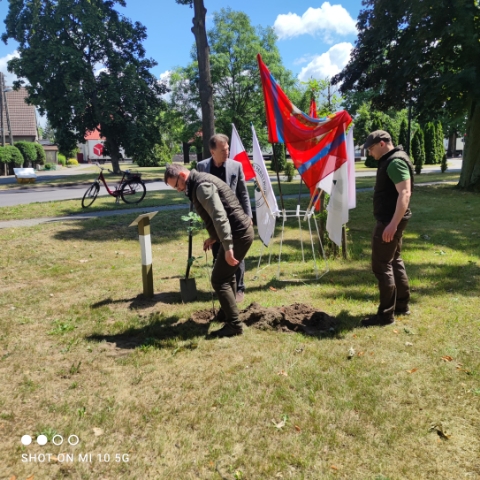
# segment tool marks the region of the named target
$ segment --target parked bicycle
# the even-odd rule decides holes
[[[114,173],[110,170],[102,167],[97,163],[96,165],[100,170],[99,176],[91,186],[86,191],[82,199],[82,207],[85,208],[91,206],[98,196],[100,189],[100,181],[103,182],[108,194],[116,198],[116,203],[118,203],[120,198],[127,204],[136,204],[142,201],[146,194],[146,188],[144,183],[141,178],[141,173],[130,171],[131,170],[122,171],[123,175],[121,179],[111,190],[107,184],[103,174],[103,170],[107,170],[112,173]]]

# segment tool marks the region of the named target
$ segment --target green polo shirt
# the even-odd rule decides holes
[[[406,162],[400,159],[393,159],[388,166],[387,171],[388,176],[392,180],[395,185],[403,181],[410,179],[410,171]]]

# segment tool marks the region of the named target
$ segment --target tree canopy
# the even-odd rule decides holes
[[[59,0],[55,2],[32,2],[25,0],[10,1],[9,11],[5,21],[7,31],[1,36],[4,42],[14,38],[19,44],[18,49],[20,56],[9,61],[8,69],[20,78],[15,84],[15,89],[24,84],[29,94],[28,101],[38,107],[41,114],[47,114],[49,124],[55,130],[61,148],[68,149],[78,141],[83,142],[85,133],[98,127],[102,136],[106,138],[105,146],[112,159],[114,170],[119,171],[118,162],[122,146],[128,156],[146,156],[160,139],[159,127],[156,123],[159,111],[165,103],[159,97],[166,89],[148,70],[157,64],[151,59],[146,59],[142,43],[146,37],[146,28],[137,22],[133,23],[119,14],[114,8],[116,4],[125,7],[125,0],[115,0],[88,2],[80,0]]]
[[[460,182],[462,188],[480,189],[480,10],[478,0],[435,0],[392,2],[388,0],[364,0],[357,24],[359,35],[350,62],[333,81],[342,82],[341,88],[344,93],[353,90],[372,93],[371,100],[375,108],[382,109],[393,107],[400,109],[405,107],[411,102],[414,113],[424,122],[446,113],[452,118],[467,117],[467,142]]]
[[[295,83],[292,74],[283,67],[276,43],[276,36],[271,28],[253,27],[248,16],[245,13],[222,8],[219,12],[215,12],[213,18],[213,27],[208,33],[215,114],[216,131],[231,135],[231,122],[235,124],[240,136],[248,148],[251,144],[251,123],[254,124],[261,143],[266,144],[265,117],[263,95],[256,56],[259,52],[272,73],[287,92]],[[189,87],[198,91],[199,73],[195,57],[193,63],[183,70],[189,79]]]

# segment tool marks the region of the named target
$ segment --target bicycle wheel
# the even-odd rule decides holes
[[[145,184],[141,181],[130,181],[125,183],[124,183],[121,189],[121,197],[124,202],[130,204],[134,204],[138,203],[142,201],[146,194],[146,189]]]
[[[100,188],[99,184],[96,182],[90,186],[85,193],[82,199],[82,207],[85,208],[89,207],[94,202],[98,195]]]

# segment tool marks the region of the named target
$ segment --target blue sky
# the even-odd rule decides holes
[[[310,78],[323,78],[334,75],[345,65],[356,39],[356,20],[361,7],[361,0],[347,0],[326,2],[311,0],[204,0],[207,11],[207,28],[212,28],[212,13],[226,7],[244,12],[250,17],[252,25],[273,26],[279,36],[278,45],[285,66],[302,80]],[[144,45],[148,56],[156,60],[158,64],[151,72],[159,78],[174,67],[187,65],[190,61],[190,53],[194,40],[191,30],[193,10],[186,6],[177,5],[175,0],[127,0],[127,8],[118,7],[123,14],[134,21],[138,21],[147,27],[148,38]],[[12,76],[6,71],[6,63],[15,53],[15,42],[9,41],[8,46],[0,41],[0,70],[6,74],[7,83],[11,82]],[[8,1],[4,0],[0,2],[1,33],[4,31],[4,20],[8,10]]]

